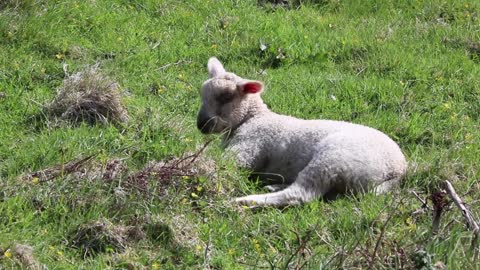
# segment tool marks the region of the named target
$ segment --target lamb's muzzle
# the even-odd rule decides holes
[[[209,78],[201,88],[202,106],[198,114],[197,127],[203,133],[217,133],[228,130],[224,135],[226,150],[236,155],[238,165],[252,170],[260,175],[275,175],[283,181],[267,188],[276,192],[248,196],[235,199],[238,203],[254,206],[270,205],[277,206],[296,204],[307,202],[320,197],[328,197],[341,193],[355,193],[373,190],[378,193],[385,192],[396,186],[405,175],[407,164],[404,156],[398,145],[390,138],[380,131],[361,125],[338,121],[324,120],[305,120],[270,112],[260,97],[263,87],[262,82],[247,80],[227,71],[216,58],[211,58],[208,63]]]
[[[203,134],[207,134],[212,133],[216,122],[214,118],[209,116],[205,111],[203,108],[199,111],[197,118],[197,127]]]

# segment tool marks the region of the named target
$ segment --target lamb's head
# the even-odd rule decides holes
[[[204,133],[219,133],[230,129],[234,129],[254,115],[267,109],[260,96],[263,89],[263,84],[258,81],[246,80],[232,73],[226,71],[217,58],[211,57],[208,62],[209,79],[203,85],[201,90],[202,104],[197,120],[197,127]]]

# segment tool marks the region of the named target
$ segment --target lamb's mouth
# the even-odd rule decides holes
[[[205,121],[201,121],[200,118],[197,122],[197,128],[204,134],[219,133],[225,130],[225,126],[227,126],[228,122],[224,120],[220,117],[219,116],[215,116],[210,118]]]

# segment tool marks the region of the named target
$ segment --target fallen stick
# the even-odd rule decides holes
[[[176,66],[184,63],[188,64],[192,62],[191,61],[182,59],[178,61],[173,63],[169,63],[162,66],[156,69],[156,71],[164,70],[172,66]]]
[[[411,192],[416,198],[422,204],[420,208],[417,209],[411,213],[412,216],[416,216],[425,214],[427,212],[431,211],[431,209],[428,205],[427,201],[421,198],[415,190],[412,190]]]
[[[480,228],[473,218],[471,213],[469,209],[465,206],[465,204],[461,198],[458,195],[452,185],[447,179],[445,182],[445,187],[447,191],[447,192],[456,205],[462,212],[463,215],[467,222],[469,228],[473,230],[474,237],[471,244],[471,249],[475,249],[477,245],[478,240],[478,236]]]
[[[421,198],[415,190],[413,190],[411,191],[413,195],[417,198],[417,200],[421,202],[422,204],[421,208],[426,208],[424,209],[430,210],[430,208],[427,203],[427,201]]]
[[[81,159],[70,161],[66,163],[58,164],[52,167],[34,172],[22,177],[25,179],[29,179],[38,178],[40,183],[49,181],[54,179],[57,177],[66,175],[76,171],[95,156],[94,154]]]

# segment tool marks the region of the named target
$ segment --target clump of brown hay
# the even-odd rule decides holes
[[[125,123],[128,119],[128,115],[126,109],[122,106],[120,87],[118,83],[99,72],[97,65],[85,69],[85,71],[79,72],[72,75],[68,75],[59,89],[57,95],[51,103],[47,106],[47,110],[50,114],[63,119],[75,122],[75,123],[83,121],[92,124],[99,122],[104,123],[109,121],[113,123]]]
[[[166,246],[172,245],[176,245],[173,232],[169,225],[159,220],[146,220],[130,226],[114,224],[107,219],[103,218],[98,220],[89,222],[81,225],[75,230],[69,233],[69,242],[72,247],[80,250],[84,255],[84,257],[97,255],[98,253],[111,252],[122,253],[128,248],[143,240],[148,240],[152,242]]]
[[[31,246],[19,244],[15,244],[14,248],[14,252],[15,256],[22,264],[22,266],[26,269],[33,270],[37,270],[42,269],[42,268],[39,262],[35,260],[35,259],[33,255],[33,249]]]
[[[72,247],[80,249],[83,252],[84,256],[91,256],[101,252],[113,251],[117,252],[118,251],[123,252],[129,243],[138,241],[145,238],[145,233],[137,227],[131,226],[125,226],[115,225],[106,219],[102,219],[81,225],[78,229],[71,233],[70,240]]]

